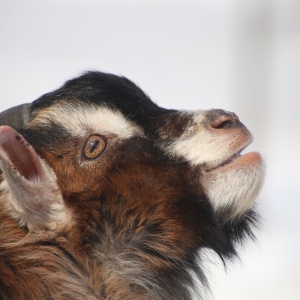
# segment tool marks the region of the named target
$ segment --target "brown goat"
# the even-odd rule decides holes
[[[90,72],[67,82],[58,90],[44,95],[32,103],[13,108],[0,114],[0,163],[2,174],[0,189],[0,299],[7,300],[49,299],[53,300],[72,299],[148,300],[192,299],[195,289],[195,275],[205,284],[206,280],[201,265],[201,254],[204,249],[213,249],[223,260],[236,256],[235,245],[245,237],[253,235],[251,229],[256,223],[256,214],[252,206],[263,181],[263,163],[260,155],[254,152],[243,155],[239,154],[251,141],[251,135],[235,114],[223,110],[195,111],[182,111],[165,109],[156,105],[134,84],[126,78],[98,72]]]

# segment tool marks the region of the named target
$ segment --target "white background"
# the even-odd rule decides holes
[[[0,0],[0,111],[20,103],[33,101],[42,94],[57,88],[66,80],[80,74],[85,70],[96,69],[126,76],[133,80],[160,105],[170,108],[192,109],[222,108],[236,112],[254,134],[256,140],[250,148],[261,151],[267,163],[267,175],[264,187],[257,204],[263,216],[263,225],[256,244],[248,243],[241,251],[242,263],[229,264],[226,275],[219,262],[210,267],[213,298],[217,300],[241,299],[246,300],[300,300],[300,235],[299,231],[300,203],[299,188],[300,146],[300,0],[184,0],[180,1],[162,0],[141,1],[135,0],[53,0],[49,1],[35,0]]]

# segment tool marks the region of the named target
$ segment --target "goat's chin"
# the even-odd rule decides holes
[[[251,208],[262,186],[264,175],[264,166],[262,158],[260,154],[256,152],[252,152],[241,156],[239,156],[225,164],[223,164],[209,171],[204,171],[204,185],[207,195],[215,209],[217,211],[224,209],[230,212],[227,219],[233,219],[242,216],[245,212]]]

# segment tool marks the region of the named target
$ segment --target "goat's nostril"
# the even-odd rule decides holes
[[[225,120],[227,121],[222,121],[215,124],[213,124],[215,123],[211,124],[213,128],[217,129],[221,129],[228,128],[232,126],[232,121],[230,120]]]
[[[240,125],[241,124],[238,117],[233,113],[221,110],[212,110],[208,115],[209,122],[211,127],[215,129],[223,129],[232,128]]]

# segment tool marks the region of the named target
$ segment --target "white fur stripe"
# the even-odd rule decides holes
[[[135,135],[142,135],[142,131],[139,127],[129,120],[125,118],[121,112],[105,107],[81,106],[77,106],[75,101],[74,103],[59,103],[59,105],[54,105],[48,108],[42,110],[41,114],[38,114],[34,121],[34,124],[54,122],[62,126],[73,136],[78,136],[82,137],[86,135],[87,132],[96,132],[100,134],[107,135],[112,134],[116,135],[121,139],[127,139]]]

